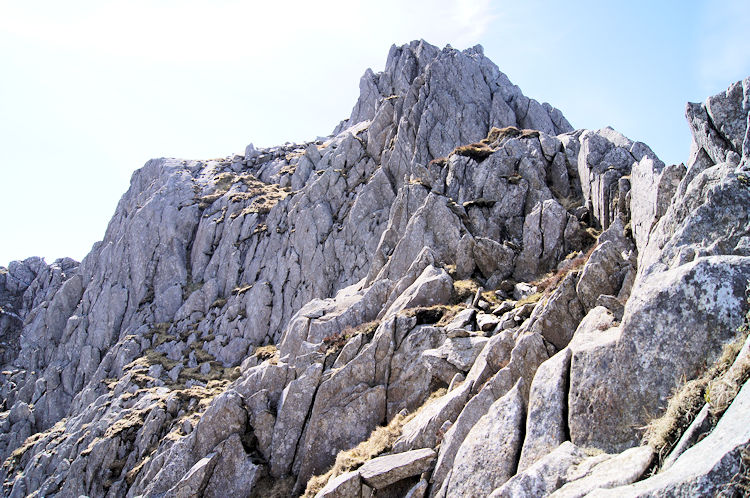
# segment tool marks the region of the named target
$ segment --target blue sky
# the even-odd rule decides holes
[[[683,115],[686,101],[700,101],[750,74],[750,1],[734,0],[720,2],[690,1],[569,2],[440,0],[432,1],[280,1],[258,5],[234,0],[0,1],[0,214],[0,265],[30,256],[82,258],[101,237],[132,172],[152,157],[213,158],[243,151],[246,143],[269,146],[328,134],[350,111],[358,94],[358,80],[367,67],[382,71],[390,45],[422,38],[433,44],[463,49],[481,42],[487,54],[525,94],[560,108],[575,128],[595,128],[611,125],[631,138],[648,143],[665,162],[680,162],[688,159],[690,137]]]

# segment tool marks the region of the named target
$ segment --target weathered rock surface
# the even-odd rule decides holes
[[[524,401],[519,384],[523,383],[522,379],[504,396],[491,405],[489,411],[474,426],[469,432],[460,447],[455,458],[452,472],[448,483],[447,492],[449,496],[479,496],[488,495],[494,489],[509,479],[516,473],[517,455],[520,449],[523,431]]]
[[[713,492],[731,479],[747,446],[746,386],[710,435],[684,451],[668,469],[628,488],[648,467],[652,450],[639,446],[640,428],[661,411],[680,378],[692,378],[733,339],[747,309],[745,292],[750,274],[750,139],[749,78],[686,110],[695,143],[687,165],[664,165],[647,146],[609,129],[575,131],[557,109],[524,96],[476,46],[462,52],[417,41],[391,49],[383,73],[365,72],[351,116],[329,136],[312,142],[246,150],[244,154],[211,161],[156,159],[135,172],[103,238],[83,261],[29,259],[0,268],[0,453],[5,496],[216,496],[303,492],[310,477],[327,471],[339,453],[367,440],[374,429],[410,412],[415,414],[374,457],[353,471],[331,478],[317,496],[499,496],[602,493],[625,495]],[[587,458],[591,447],[612,453]]]

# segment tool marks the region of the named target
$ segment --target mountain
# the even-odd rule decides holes
[[[750,342],[746,341],[750,266],[750,78],[686,110],[695,143],[686,164],[666,165],[646,146],[610,129],[574,130],[559,110],[524,96],[477,46],[461,52],[416,41],[390,50],[383,73],[365,72],[353,112],[325,140],[261,149],[249,145],[244,154],[208,161],[156,158],[134,173],[104,236],[82,261],[27,259],[0,269],[1,392],[0,451],[5,496],[374,496],[535,496],[729,494],[748,489],[750,430]]]

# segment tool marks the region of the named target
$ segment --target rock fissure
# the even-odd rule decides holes
[[[207,161],[153,159],[136,172],[105,234],[82,263],[31,258],[0,269],[0,455],[7,463],[0,472],[5,496],[295,495],[349,449],[380,434],[363,467],[330,479],[320,496],[421,496],[500,496],[602,493],[628,496],[646,488],[657,495],[693,488],[711,494],[732,480],[724,456],[743,451],[709,436],[679,456],[672,467],[638,483],[652,455],[636,431],[660,410],[680,377],[690,378],[732,340],[746,310],[744,293],[750,274],[750,228],[741,207],[750,205],[750,192],[744,182],[747,159],[736,147],[748,134],[747,78],[703,104],[690,104],[686,113],[696,147],[686,166],[665,166],[648,147],[610,129],[574,131],[559,110],[524,96],[477,47],[461,51],[417,41],[391,49],[383,73],[365,72],[356,106],[332,135],[308,143],[245,149],[245,154]],[[746,412],[731,405],[716,427],[747,427]],[[715,455],[717,464],[694,471],[699,453]],[[415,414],[407,423],[390,425],[403,411]],[[600,228],[602,232],[589,255],[583,255]],[[434,459],[429,483],[420,477]],[[609,453],[591,456],[594,447]]]

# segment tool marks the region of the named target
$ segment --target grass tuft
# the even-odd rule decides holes
[[[398,414],[385,426],[378,427],[371,433],[370,437],[353,448],[339,453],[333,466],[324,474],[312,477],[308,482],[303,498],[311,498],[326,485],[330,479],[350,471],[355,470],[371,459],[391,450],[394,443],[400,437],[404,425],[411,420],[426,406],[446,393],[446,389],[442,388],[432,393],[421,407],[407,415]]]
[[[653,447],[657,458],[655,471],[661,466],[664,460],[675,446],[684,432],[694,420],[706,402],[710,406],[711,426],[715,426],[718,420],[734,399],[742,386],[750,377],[750,359],[746,356],[738,362],[734,363],[750,333],[750,311],[746,314],[743,326],[739,330],[740,334],[735,340],[725,346],[718,360],[698,378],[686,382],[677,388],[669,400],[665,413],[660,417],[651,421],[646,428],[643,438],[643,442]]]

